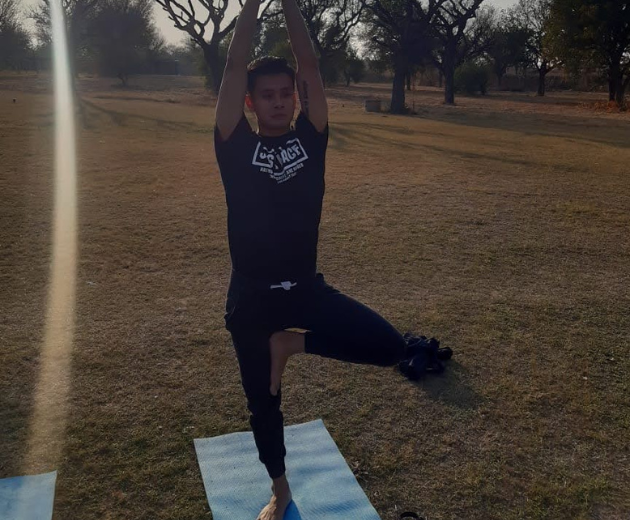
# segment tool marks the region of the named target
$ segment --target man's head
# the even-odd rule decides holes
[[[248,93],[246,97],[246,103],[249,109],[255,112],[258,120],[259,127],[262,133],[271,135],[284,133],[289,130],[293,118],[296,105],[295,84],[295,72],[284,58],[268,56],[253,61],[248,67]]]

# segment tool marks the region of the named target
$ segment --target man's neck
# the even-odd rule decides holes
[[[258,135],[264,137],[278,137],[287,134],[291,131],[291,127],[289,126],[284,129],[272,129],[261,127],[259,124],[257,132]]]

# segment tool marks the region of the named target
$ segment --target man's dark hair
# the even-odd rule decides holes
[[[253,61],[248,65],[247,72],[247,89],[250,94],[252,94],[254,90],[257,78],[264,75],[281,74],[287,74],[291,79],[293,86],[295,83],[295,70],[290,66],[285,58],[273,56],[264,56]]]

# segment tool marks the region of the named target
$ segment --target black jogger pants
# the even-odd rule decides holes
[[[250,422],[260,459],[272,479],[283,475],[285,471],[284,459],[286,454],[283,431],[283,415],[281,411],[281,391],[274,397],[270,392],[270,356],[269,339],[274,332],[292,328],[305,329],[305,352],[348,362],[384,366],[391,366],[403,359],[406,343],[400,333],[386,320],[370,308],[347,296],[325,282],[323,274],[319,273],[313,276],[290,281],[293,285],[279,281],[261,282],[248,279],[233,270],[226,300],[225,327],[230,331],[240,367],[241,380],[244,388],[250,413]]]

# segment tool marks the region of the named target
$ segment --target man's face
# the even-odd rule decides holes
[[[296,105],[296,99],[293,82],[288,74],[280,73],[281,74],[265,75],[257,78],[254,90],[249,97],[247,104],[256,114],[261,133],[271,135],[280,135],[289,131]]]

